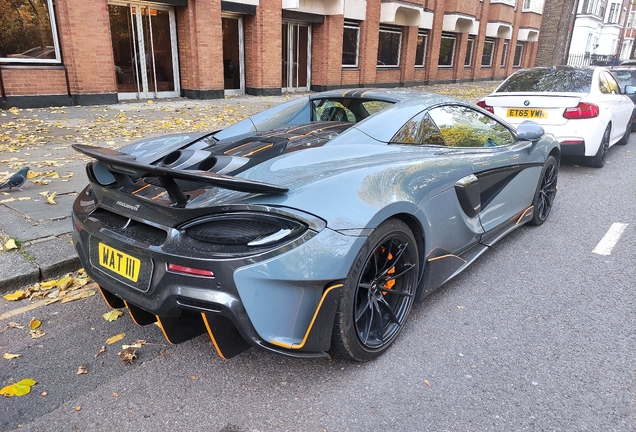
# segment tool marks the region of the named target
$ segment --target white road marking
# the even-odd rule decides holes
[[[612,250],[629,224],[622,223],[613,223],[605,235],[597,245],[593,251],[596,254],[609,256]]]

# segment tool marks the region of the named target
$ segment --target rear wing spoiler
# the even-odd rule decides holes
[[[174,205],[178,207],[185,207],[188,199],[175,180],[179,179],[204,183],[213,186],[236,191],[250,193],[266,193],[283,194],[288,192],[288,188],[276,185],[206,171],[194,170],[177,170],[161,166],[143,164],[136,161],[134,156],[111,149],[80,144],[72,144],[73,149],[100,162],[113,176],[119,187],[133,186],[132,178],[151,177],[156,177],[168,193]]]

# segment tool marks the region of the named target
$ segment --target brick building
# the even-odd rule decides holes
[[[115,103],[119,100],[183,96],[194,99],[217,98],[229,94],[275,95],[284,92],[366,86],[394,86],[502,79],[518,68],[533,66],[537,53],[537,42],[542,20],[543,0],[162,0],[154,2],[111,0],[0,0],[0,108]]]

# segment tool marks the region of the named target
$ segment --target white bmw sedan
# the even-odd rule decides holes
[[[560,143],[563,155],[582,156],[586,165],[600,168],[604,166],[608,149],[615,144],[627,144],[631,132],[634,103],[630,98],[622,93],[618,83],[608,69],[600,67],[586,68],[578,68],[568,66],[540,67],[520,70],[509,77],[492,93],[476,104],[502,118],[516,127],[522,122],[529,119],[541,124],[547,132],[552,133]]]

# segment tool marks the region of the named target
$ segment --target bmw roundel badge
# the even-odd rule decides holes
[[[529,106],[530,102],[527,100],[524,101],[524,106]]]

